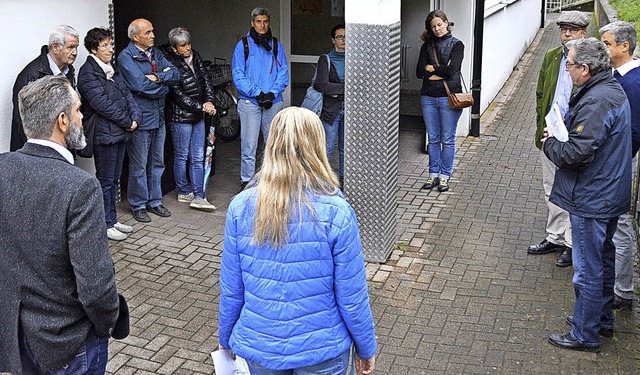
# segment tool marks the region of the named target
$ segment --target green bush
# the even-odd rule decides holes
[[[609,0],[609,4],[618,12],[618,16],[621,20],[629,22],[634,24],[638,32],[639,40],[640,38],[640,0]]]

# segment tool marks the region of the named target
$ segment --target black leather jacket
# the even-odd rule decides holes
[[[198,51],[192,50],[193,58],[193,71],[187,64],[182,56],[172,50],[168,43],[160,47],[160,49],[168,60],[176,67],[180,73],[180,78],[179,82],[169,86],[170,90],[166,104],[166,122],[190,123],[192,124],[201,120],[204,114],[202,110],[203,104],[210,101],[215,104],[214,99],[214,90],[210,76]]]

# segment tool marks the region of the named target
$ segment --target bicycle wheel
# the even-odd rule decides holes
[[[240,134],[240,123],[237,110],[237,105],[231,93],[224,89],[222,90],[218,90],[215,95],[217,108],[218,112],[215,117],[215,125],[216,137],[228,141],[235,140]]]

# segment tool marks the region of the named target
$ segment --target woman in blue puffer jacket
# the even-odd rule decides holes
[[[257,176],[255,185],[237,195],[231,202],[227,215],[220,279],[219,334],[220,348],[230,350],[247,360],[252,375],[271,374],[294,374],[294,369],[309,374],[347,374],[350,346],[355,345],[357,374],[372,374],[377,346],[369,300],[360,236],[355,212],[337,189],[338,181],[327,160],[324,130],[320,119],[310,111],[302,108],[291,107],[278,112],[272,123],[261,172]]]
[[[113,68],[111,61],[114,51],[111,32],[107,29],[101,28],[94,28],[89,30],[84,40],[84,44],[90,54],[85,63],[79,70],[78,81],[78,90],[81,96],[84,122],[95,121],[94,158],[97,178],[100,182],[103,194],[107,232],[108,238],[114,240],[123,240],[127,238],[126,233],[134,232],[132,227],[118,222],[116,210],[117,185],[121,174],[128,136],[128,132],[135,131],[142,120],[142,115],[129,90],[117,70]],[[91,120],[90,116],[97,116]]]

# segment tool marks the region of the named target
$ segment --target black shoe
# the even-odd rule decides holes
[[[613,328],[607,328],[601,327],[599,331],[599,335],[605,337],[609,338],[613,337]],[[566,322],[569,326],[573,326],[573,316],[567,316],[566,321]]]
[[[147,222],[151,222],[151,219],[147,213],[148,212],[144,209],[140,209],[136,210],[132,210],[134,211],[132,213],[135,220],[146,223]]]
[[[153,207],[151,207],[147,206],[147,211],[148,211],[162,217],[167,217],[171,216],[171,212],[165,207],[161,204],[160,205]]]
[[[445,192],[449,190],[448,179],[444,178],[441,178],[439,182],[438,189],[439,192]]]
[[[628,299],[620,297],[614,294],[614,298],[613,309],[627,309],[631,310],[632,308],[632,299]]]
[[[559,267],[565,267],[572,266],[572,249],[569,247],[565,247],[565,250],[557,257],[555,261],[555,265]]]
[[[564,249],[564,246],[555,244],[550,242],[545,239],[540,243],[536,245],[529,246],[528,250],[528,254],[537,255],[545,254],[555,252],[560,249]]]
[[[440,179],[436,177],[429,177],[426,182],[422,187],[421,189],[432,189],[435,187],[439,186],[440,182]]]
[[[566,334],[551,334],[548,339],[548,342],[555,346],[566,349],[582,351],[591,352],[600,352],[600,346],[588,346],[579,342],[571,337],[570,333]]]

